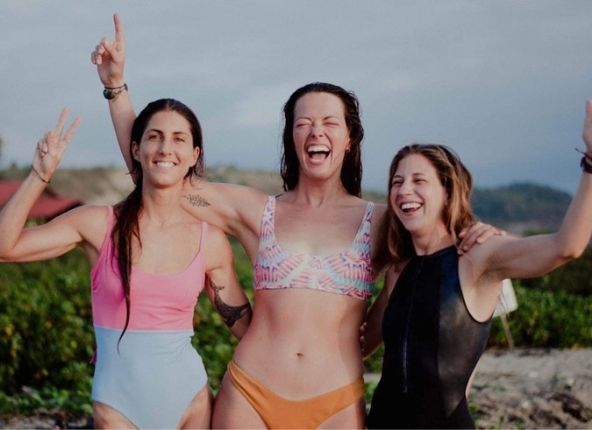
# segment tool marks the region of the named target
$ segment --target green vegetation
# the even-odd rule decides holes
[[[0,265],[0,413],[29,413],[42,407],[47,410],[56,410],[78,415],[90,413],[90,392],[92,366],[89,362],[94,352],[89,287],[88,265],[81,251],[77,250],[55,260],[37,263]],[[566,266],[564,274],[558,273],[524,283],[514,283],[519,303],[518,310],[509,315],[509,324],[517,346],[548,347],[592,347],[592,326],[589,319],[592,314],[592,296],[591,277],[580,273],[580,269],[588,270],[592,265],[592,253],[587,252],[580,263]],[[214,390],[218,388],[222,376],[233,353],[236,342],[204,294],[199,301],[195,318],[196,332],[194,343],[203,358]],[[239,279],[252,300],[252,283],[251,266],[241,247],[235,244],[236,266]],[[503,348],[507,344],[498,319],[495,319],[489,345]],[[381,354],[380,350],[365,362],[366,372],[381,372]],[[573,284],[553,285],[555,278],[584,283],[576,288]],[[578,290],[578,295],[566,292]],[[374,384],[369,384],[370,391]]]

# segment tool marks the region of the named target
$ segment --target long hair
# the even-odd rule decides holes
[[[299,88],[290,96],[283,109],[284,115],[283,146],[283,152],[281,160],[281,174],[283,181],[283,187],[285,191],[292,190],[297,186],[299,179],[299,163],[296,152],[293,138],[294,112],[297,101],[306,94],[314,92],[332,94],[340,98],[344,106],[344,113],[346,125],[349,131],[350,143],[349,151],[345,155],[340,175],[341,181],[348,193],[360,197],[361,193],[362,168],[361,155],[361,144],[365,133],[361,122],[359,104],[358,100],[355,94],[335,85],[321,82],[314,82]]]
[[[457,243],[459,231],[475,222],[475,218],[470,205],[470,201],[472,190],[472,178],[470,173],[453,150],[443,145],[431,144],[419,144],[415,143],[404,147],[394,156],[390,167],[388,183],[387,211],[380,223],[378,241],[372,260],[377,272],[387,265],[397,265],[413,256],[415,252],[409,231],[407,231],[396,215],[391,204],[392,181],[401,160],[412,154],[418,154],[423,156],[432,164],[436,171],[440,182],[447,192],[448,201],[443,209],[442,218],[448,232]]]
[[[134,158],[132,153],[134,143],[139,145],[142,139],[143,134],[152,116],[160,111],[170,111],[178,113],[189,122],[194,148],[200,148],[200,156],[195,165],[190,168],[184,177],[202,176],[204,167],[202,144],[202,133],[200,124],[195,114],[185,104],[173,99],[159,99],[148,104],[140,113],[134,121],[131,134],[130,155],[132,166],[130,173],[135,179],[135,186],[132,192],[121,202],[115,206],[116,221],[112,233],[112,239],[116,245],[116,251],[117,263],[120,275],[126,303],[126,318],[124,328],[119,338],[119,342],[126,331],[129,324],[131,301],[130,296],[131,270],[133,258],[132,253],[134,237],[141,249],[142,243],[139,228],[139,217],[142,210],[142,190],[143,174],[140,162]]]

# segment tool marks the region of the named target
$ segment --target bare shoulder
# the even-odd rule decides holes
[[[229,183],[211,182],[204,179],[187,181],[185,187],[185,192],[200,193],[208,197],[224,197],[228,199],[238,199],[246,201],[252,201],[256,204],[263,204],[268,196],[260,190],[248,186]]]

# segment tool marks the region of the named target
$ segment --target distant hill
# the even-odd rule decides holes
[[[476,189],[473,196],[472,203],[475,214],[484,221],[504,228],[516,233],[521,233],[528,230],[554,231],[558,229],[572,197],[567,193],[546,186],[529,183],[515,183],[506,186],[484,189]]]
[[[475,189],[473,200],[473,208],[477,216],[484,221],[516,233],[522,233],[529,230],[556,230],[559,226],[571,198],[569,194],[546,186],[529,183],[516,183],[500,187]],[[116,168],[98,167],[87,169],[60,169],[52,180],[52,188],[59,194],[93,204],[114,204],[127,195],[132,189],[132,181],[125,170]],[[266,171],[246,170],[231,166],[208,167],[207,176],[209,180],[247,185],[257,188],[268,194],[277,194],[282,192],[282,182],[278,173]],[[12,179],[22,177],[27,174],[28,169],[13,169],[0,172],[0,178]],[[386,201],[385,194],[374,192],[364,192],[364,199],[382,203]]]

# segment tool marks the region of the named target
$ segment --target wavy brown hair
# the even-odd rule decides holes
[[[281,174],[283,181],[283,187],[285,191],[292,190],[298,185],[300,167],[295,148],[293,137],[294,116],[296,103],[303,96],[312,92],[332,94],[340,98],[343,104],[345,121],[349,132],[350,148],[345,155],[340,175],[341,181],[348,193],[358,197],[361,196],[362,167],[361,156],[361,145],[364,135],[364,131],[361,121],[359,103],[355,94],[333,84],[320,82],[314,82],[299,88],[290,96],[283,109],[284,115],[283,146],[283,152],[281,160]]]
[[[202,144],[202,133],[200,124],[196,116],[191,109],[184,104],[174,99],[159,99],[148,104],[140,113],[134,121],[131,134],[130,155],[132,162],[130,173],[135,181],[135,187],[126,199],[116,205],[115,210],[116,221],[112,233],[112,239],[116,246],[117,263],[120,275],[126,303],[126,318],[124,328],[119,338],[119,342],[126,331],[129,324],[131,303],[130,296],[131,270],[133,258],[132,253],[134,239],[136,240],[141,248],[142,244],[139,228],[139,219],[142,209],[142,188],[143,174],[141,164],[133,156],[133,148],[134,144],[140,145],[143,134],[152,116],[161,111],[170,111],[178,113],[189,122],[194,148],[200,148],[200,155],[198,161],[186,173],[185,178],[203,175],[204,166]]]
[[[420,144],[416,143],[403,147],[394,157],[390,167],[388,183],[387,211],[381,221],[379,229],[378,242],[372,258],[373,264],[377,272],[389,265],[397,265],[415,255],[410,233],[406,230],[396,215],[390,203],[391,199],[392,182],[401,160],[412,154],[417,154],[426,158],[436,170],[440,182],[447,192],[448,201],[443,210],[442,216],[447,230],[457,243],[460,231],[474,223],[475,218],[470,205],[470,201],[472,190],[472,177],[470,173],[453,150],[443,145],[433,144]]]

